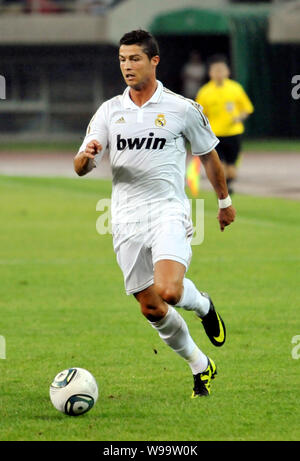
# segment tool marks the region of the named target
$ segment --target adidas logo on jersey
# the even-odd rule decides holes
[[[122,138],[120,134],[117,135],[117,150],[123,150],[127,148],[130,150],[136,149],[139,150],[143,148],[146,149],[163,149],[167,139],[163,138],[154,137],[154,133],[150,131],[148,139],[147,137],[139,138]]]
[[[124,117],[122,117],[115,122],[116,123],[126,123]]]

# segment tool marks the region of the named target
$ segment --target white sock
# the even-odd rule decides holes
[[[202,295],[197,289],[192,281],[184,277],[183,284],[183,293],[181,298],[176,307],[181,307],[186,310],[190,310],[194,311],[199,317],[203,317],[208,313],[210,304],[208,298]]]
[[[185,321],[172,306],[169,305],[167,314],[163,318],[156,322],[150,322],[153,328],[157,330],[159,335],[164,342],[170,346],[173,350],[187,361],[191,368],[193,375],[202,372],[207,368],[208,362],[207,356],[200,350],[191,337]]]

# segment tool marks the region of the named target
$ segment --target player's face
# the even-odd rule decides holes
[[[145,87],[151,79],[155,78],[156,67],[157,67],[159,60],[159,56],[154,56],[151,60],[143,50],[141,46],[137,45],[121,45],[119,52],[120,67],[124,79],[127,85],[136,90],[139,90]]]
[[[228,67],[225,63],[219,62],[221,63],[215,63],[210,66],[209,71],[209,75],[212,80],[218,83],[220,83],[224,81],[224,79],[228,78],[230,74],[230,72]]]

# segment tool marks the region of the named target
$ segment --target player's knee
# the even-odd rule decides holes
[[[175,306],[179,301],[181,297],[182,293],[182,286],[179,285],[175,283],[172,283],[168,282],[170,283],[160,284],[155,284],[155,288],[157,292],[164,301],[169,304]]]
[[[154,322],[159,320],[165,316],[167,311],[167,307],[163,304],[159,305],[155,305],[151,303],[140,303],[141,311],[142,313],[150,322]]]

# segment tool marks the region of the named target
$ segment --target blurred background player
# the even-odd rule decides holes
[[[190,53],[189,60],[184,66],[182,70],[181,75],[183,86],[182,91],[184,96],[191,99],[195,99],[200,86],[203,85],[206,72],[206,68],[204,64],[198,51],[195,50]]]
[[[229,193],[233,194],[233,182],[236,178],[237,174],[237,161],[241,148],[241,135],[244,131],[244,125],[243,123],[254,110],[252,103],[241,85],[237,82],[229,78],[230,74],[230,69],[226,57],[222,55],[214,55],[208,61],[208,72],[210,81],[201,88],[196,97],[196,101],[203,107],[203,111],[209,120],[213,131],[219,139],[220,142],[216,149],[224,165],[226,179]]]

